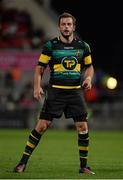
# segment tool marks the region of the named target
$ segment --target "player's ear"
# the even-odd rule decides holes
[[[75,31],[76,27],[77,26],[73,25],[73,31]]]

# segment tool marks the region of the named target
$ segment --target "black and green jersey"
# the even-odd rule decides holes
[[[68,89],[76,88],[80,88],[81,86],[81,74],[84,67],[89,65],[92,64],[91,53],[89,45],[85,42],[79,39],[76,39],[76,38],[70,43],[63,43],[59,38],[55,38],[51,40],[49,40],[45,45],[44,43],[43,49],[38,62],[38,65],[45,66],[49,65],[51,71],[50,78],[50,84],[54,87]]]

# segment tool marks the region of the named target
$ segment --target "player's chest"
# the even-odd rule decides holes
[[[84,51],[82,49],[78,49],[70,46],[70,47],[67,46],[61,49],[54,49],[52,52],[52,59],[57,62],[61,62],[65,60],[66,58],[69,62],[69,60],[74,60],[74,59],[79,62],[82,61]]]

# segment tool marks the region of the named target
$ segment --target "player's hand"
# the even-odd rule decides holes
[[[34,89],[34,98],[38,100],[39,101],[41,101],[41,97],[44,93],[43,89],[41,87],[38,89]]]
[[[90,79],[85,79],[83,82],[82,87],[86,90],[90,90],[92,86],[91,81]]]

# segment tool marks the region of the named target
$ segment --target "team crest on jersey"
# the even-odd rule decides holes
[[[61,62],[64,68],[68,70],[73,70],[76,66],[78,62],[76,58],[74,56],[70,56],[68,57],[64,57]]]

